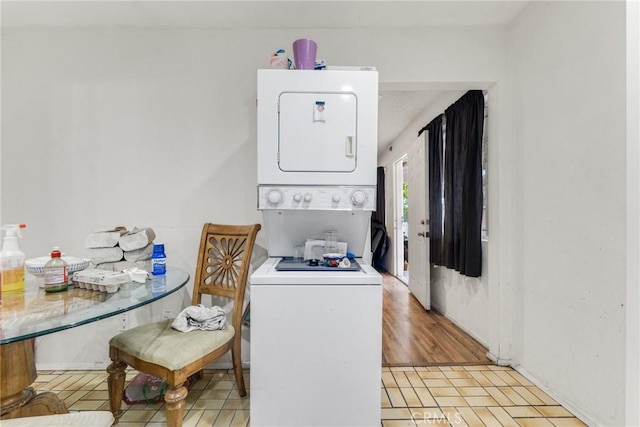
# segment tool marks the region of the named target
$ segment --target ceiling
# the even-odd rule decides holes
[[[147,0],[127,1],[112,0],[104,1],[20,1],[2,0],[1,5],[2,28],[56,27],[159,28],[250,28],[277,29],[316,28],[320,29],[343,28],[403,28],[463,26],[491,26],[508,25],[522,10],[528,2],[515,0],[487,1],[482,0],[412,1],[389,0],[379,1],[306,0],[302,1],[248,1],[184,0],[162,1]],[[421,90],[381,90],[379,106],[379,147],[388,147],[409,124],[420,115],[441,92]]]

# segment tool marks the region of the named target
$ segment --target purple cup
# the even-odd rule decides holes
[[[312,39],[299,39],[293,42],[293,47],[294,61],[296,69],[308,70],[312,70],[315,68],[315,64],[317,49],[317,45]]]

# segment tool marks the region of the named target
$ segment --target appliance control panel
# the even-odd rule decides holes
[[[357,210],[374,211],[376,207],[376,186],[318,186],[272,185],[258,185],[258,210]]]

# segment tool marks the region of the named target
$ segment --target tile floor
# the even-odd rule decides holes
[[[565,427],[586,425],[513,369],[489,365],[474,366],[404,367],[382,367],[381,403],[383,427],[436,425],[453,426],[480,426]],[[187,408],[184,427],[221,426],[249,426],[249,398],[239,399],[232,372],[225,370],[206,370],[204,378],[194,384],[187,398]],[[106,372],[96,371],[41,371],[34,386],[39,391],[54,391],[63,399],[71,411],[94,410],[108,410]],[[139,404],[128,406],[123,402],[124,413],[119,424],[124,427],[141,426],[164,426],[165,421],[163,404]],[[128,371],[127,381],[131,380],[138,372]],[[247,372],[245,377],[248,385],[249,376]]]

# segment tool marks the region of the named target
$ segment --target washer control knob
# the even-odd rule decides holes
[[[304,196],[304,201],[308,203],[309,202],[312,200],[312,194],[310,193],[306,193]]]
[[[283,201],[283,195],[281,191],[277,189],[273,189],[268,192],[267,197],[267,201],[269,205],[275,207],[281,205]]]
[[[293,197],[294,201],[298,203],[301,202],[303,197],[302,196],[300,193],[295,193]]]
[[[338,203],[339,202],[341,198],[340,194],[333,194],[332,196],[332,200],[334,203]]]
[[[365,192],[360,190],[357,190],[352,193],[351,197],[351,201],[353,205],[357,207],[361,207],[364,206],[367,201],[367,196]]]

